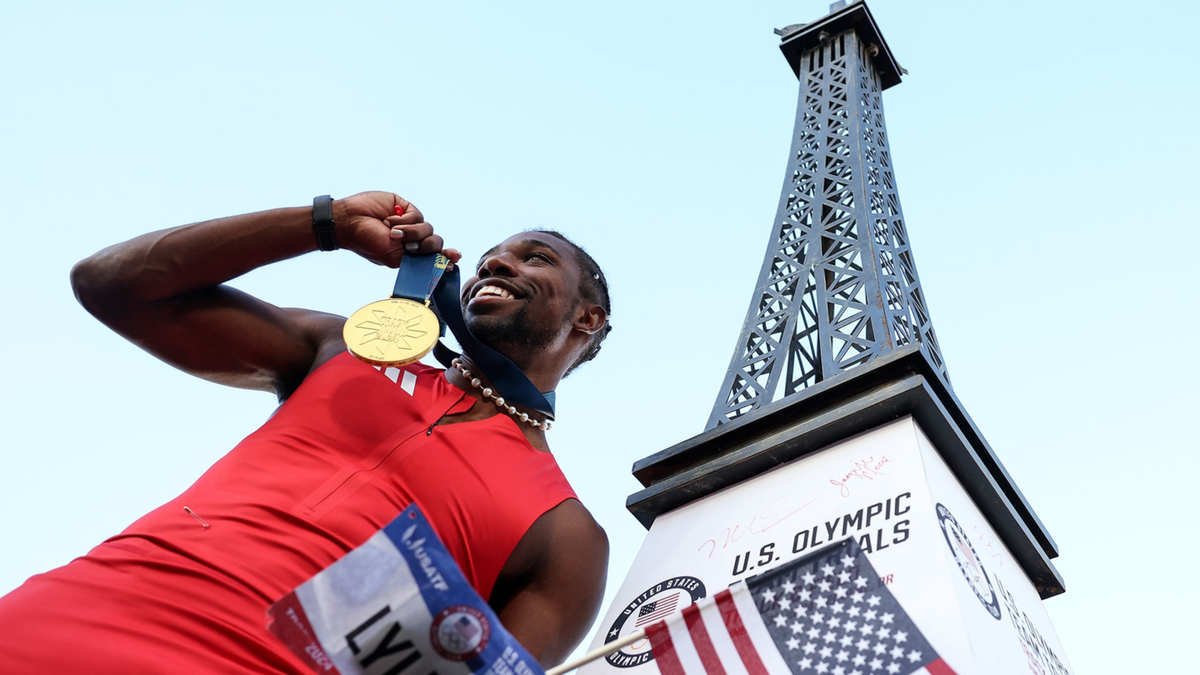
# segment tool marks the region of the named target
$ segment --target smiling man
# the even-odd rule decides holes
[[[606,536],[572,491],[548,449],[544,415],[508,403],[466,356],[447,372],[415,363],[401,368],[375,368],[350,356],[342,336],[343,318],[309,310],[279,308],[227,286],[225,282],[264,265],[337,244],[371,261],[396,267],[406,252],[442,252],[442,240],[413,205],[393,193],[371,192],[332,202],[333,231],[311,208],[289,208],[231,217],[154,232],[104,250],[78,264],[71,277],[79,302],[106,325],[166,363],[213,382],[274,392],[283,403],[269,420],[205,473],[191,488],[70,564],[34,578],[0,600],[0,673],[304,673],[307,669],[265,630],[267,606],[369,538],[409,504],[418,503],[474,587],[495,609],[505,625],[542,664],[559,663],[585,635],[602,597],[608,550]],[[609,299],[603,274],[587,254],[556,232],[540,231],[514,235],[486,253],[462,293],[464,316],[474,336],[516,363],[541,392],[551,391],[569,371],[595,356],[608,329]]]

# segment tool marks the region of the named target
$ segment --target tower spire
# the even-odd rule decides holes
[[[792,145],[774,227],[752,300],[728,370],[706,428],[710,429],[867,362],[903,345],[917,342],[944,381],[947,376],[915,266],[900,205],[884,120],[881,91],[897,84],[905,72],[895,60],[864,1],[834,3],[828,15],[813,23],[776,30],[782,39],[781,50],[800,80],[799,95]]]

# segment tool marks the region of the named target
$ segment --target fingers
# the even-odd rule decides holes
[[[393,209],[395,215],[386,219],[390,221],[395,217],[400,224],[413,224],[423,222],[424,218],[420,210],[412,203],[398,195],[393,195],[394,200]]]
[[[393,242],[403,240],[405,243],[405,249],[413,250],[407,245],[415,242],[419,243],[433,234],[433,228],[432,224],[423,222],[412,224],[403,224],[391,218],[398,218],[394,216],[386,221],[390,227],[390,236]]]
[[[397,267],[402,263],[404,254],[430,254],[439,252],[447,252],[452,264],[461,259],[461,255],[454,249],[447,249],[443,251],[444,241],[440,235],[431,234],[418,241],[405,241],[402,247],[396,247],[394,242],[392,248],[380,258],[382,264],[393,268]]]
[[[423,239],[419,242],[406,241],[405,248],[407,252],[411,252],[425,254],[438,253],[444,248],[444,239],[439,235],[434,234]],[[417,247],[412,245],[417,243]]]
[[[355,202],[359,209],[352,206],[345,209],[353,222],[352,230],[357,245],[348,246],[367,259],[391,267],[398,267],[404,253],[429,254],[443,251],[452,262],[460,260],[462,255],[455,249],[444,249],[444,239],[434,233],[433,225],[426,222],[421,211],[411,202],[393,193],[383,192],[357,194],[345,201]],[[378,211],[383,207],[392,212],[386,215]],[[385,228],[378,227],[381,221]]]
[[[413,224],[401,224],[389,218],[387,222],[391,227],[389,236],[393,246],[403,241],[403,249],[408,252],[429,253],[440,252],[445,244],[442,237],[435,234],[432,224],[425,222]]]
[[[385,224],[391,229],[390,236],[392,240],[399,240],[408,239],[409,243],[420,240],[428,236],[432,231],[432,227],[425,228],[413,227],[425,224],[423,214],[410,202],[396,195],[392,195],[395,201],[393,206],[394,214],[389,216],[384,219]],[[405,247],[412,250],[416,247]]]
[[[461,259],[461,254],[455,249],[442,250],[445,242],[441,236],[433,234],[433,226],[425,222],[423,215],[411,202],[394,194],[394,214],[385,219],[390,228],[390,237],[394,242],[403,240],[405,251],[425,254],[443,252],[454,263]]]
[[[360,217],[374,218],[382,220],[394,215],[399,217],[404,224],[418,223],[424,220],[423,214],[414,204],[392,192],[373,191],[359,193],[345,198],[334,201],[335,213],[335,221],[337,216]]]

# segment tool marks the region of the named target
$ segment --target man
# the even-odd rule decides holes
[[[541,413],[492,404],[501,396],[468,359],[446,371],[415,364],[399,369],[375,368],[350,356],[342,336],[343,318],[307,310],[278,308],[223,284],[253,269],[318,249],[313,210],[306,207],[260,212],[154,232],[104,250],[79,263],[71,274],[76,295],[88,311],[132,342],[171,365],[214,382],[275,392],[283,403],[274,415],[186,491],[75,562],[31,580],[0,600],[0,673],[303,673],[306,668],[266,631],[265,611],[271,603],[357,546],[411,503],[418,503],[471,582],[518,640],[544,664],[558,663],[578,644],[599,609],[607,561],[607,538],[568,486],[548,449]],[[509,238],[487,253],[462,291],[464,317],[475,336],[518,364],[539,391],[551,391],[572,368],[594,356],[607,330],[608,298],[603,275],[586,253],[554,232],[528,232]],[[415,206],[392,193],[370,192],[331,202],[336,244],[374,262],[397,267],[406,252],[441,252],[444,242]]]

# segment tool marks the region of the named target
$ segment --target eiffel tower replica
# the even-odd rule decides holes
[[[801,81],[801,93],[787,169],[772,234],[744,326],[720,394],[707,423],[709,429],[755,411],[780,395],[785,398],[904,346],[918,344],[944,381],[947,376],[917,273],[901,209],[884,120],[881,91],[900,83],[902,73],[864,5],[856,15],[846,15],[850,23],[829,22],[825,28],[797,25],[775,31],[784,39],[783,53]]]
[[[1051,562],[1059,548],[952,390],[917,271],[901,207],[884,118],[882,94],[905,75],[864,2],[836,2],[822,19],[777,30],[785,59],[799,80],[799,100],[783,186],[763,262],[734,354],[703,433],[635,462],[632,473],[644,487],[627,498],[627,507],[650,532],[592,644],[594,649],[631,633],[635,617],[656,605],[693,602],[751,574],[796,559],[833,541],[853,537],[894,594],[943,657],[957,672],[1071,672],[1041,600],[1065,592],[1063,580]],[[633,643],[581,672],[653,673],[650,648]]]

